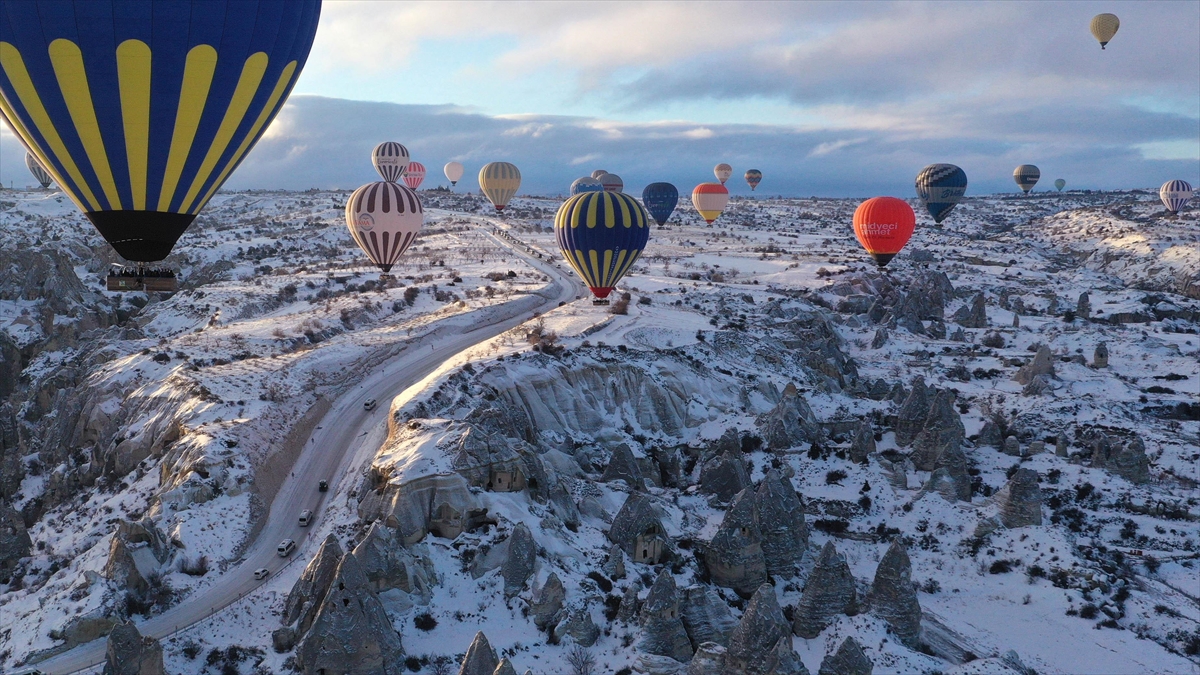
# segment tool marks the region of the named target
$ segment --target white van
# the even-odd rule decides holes
[[[300,514],[299,519],[299,526],[303,527],[307,527],[310,523],[312,519],[313,515],[312,511],[306,509]]]
[[[296,543],[291,539],[286,539],[281,542],[277,548],[278,555],[281,557],[287,557],[296,549]]]
[[[363,403],[364,410],[369,411],[373,411],[377,406],[377,400],[373,399],[368,399]]]

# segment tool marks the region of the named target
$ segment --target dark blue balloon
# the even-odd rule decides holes
[[[677,205],[679,194],[677,189],[674,185],[664,182],[656,182],[646,186],[643,192],[642,200],[647,210],[657,223],[661,226],[669,219]]]
[[[927,166],[917,175],[915,185],[918,196],[937,224],[941,223],[964,195],[968,183],[966,173],[956,165],[940,163]]]

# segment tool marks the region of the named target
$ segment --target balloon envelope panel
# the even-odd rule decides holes
[[[582,177],[571,183],[570,192],[571,196],[586,192],[597,192],[604,191],[604,188],[600,181],[591,177]]]
[[[605,298],[636,261],[646,246],[649,236],[648,217],[644,208],[632,197],[623,193],[601,192],[589,192],[570,197],[560,207],[555,218],[555,230],[557,241],[566,261],[580,276],[597,298]]]
[[[1039,168],[1033,165],[1024,164],[1019,166],[1015,169],[1013,174],[1014,180],[1023,191],[1027,193],[1034,187],[1040,178],[1040,172]]]
[[[865,250],[870,254],[880,267],[884,266],[901,250],[911,237],[915,229],[915,215],[912,209],[905,201],[892,197],[877,197],[864,201],[856,210],[853,217],[853,225],[856,237]]]
[[[941,223],[964,195],[967,185],[967,176],[961,168],[951,164],[938,163],[926,166],[916,177],[915,185],[918,197],[937,223]]]
[[[1194,193],[1191,185],[1185,181],[1181,180],[1172,180],[1165,183],[1160,190],[1160,198],[1169,211],[1176,213],[1185,207],[1188,202],[1193,197]]]
[[[677,188],[672,184],[664,182],[656,182],[646,186],[643,191],[642,200],[648,212],[660,226],[664,224],[672,214],[677,205],[679,194]]]
[[[479,182],[482,192],[493,204],[497,211],[502,210],[516,193],[519,188],[521,180],[520,172],[516,166],[507,162],[492,162],[482,168],[479,175]]]
[[[119,2],[115,0],[39,0],[0,3],[0,112],[59,185],[123,258],[145,262],[161,260],[270,124],[283,105],[307,58],[320,16],[320,0],[244,3],[231,0],[180,0],[173,2]]]
[[[365,185],[357,189],[348,200],[346,206],[346,222],[352,236],[371,261],[386,274],[412,243],[423,223],[423,209],[419,199],[414,191],[397,183],[382,181]]]
[[[378,144],[372,151],[372,164],[383,180],[390,182],[396,182],[404,176],[410,163],[410,154],[406,147],[399,143],[389,141]]]

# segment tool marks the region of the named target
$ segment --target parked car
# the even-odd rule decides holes
[[[319,492],[327,492],[329,488],[327,480],[320,480],[318,484],[318,488]]]
[[[373,411],[377,406],[377,400],[373,399],[368,399],[363,403],[364,410],[369,411]]]
[[[303,510],[299,517],[299,525],[302,527],[306,527],[310,524],[313,517],[312,510]]]
[[[260,568],[255,570],[253,574],[255,580],[260,580],[264,579],[269,576],[270,572],[267,568]]]
[[[287,557],[295,550],[296,544],[294,540],[290,539],[286,539],[281,542],[277,548],[278,555],[281,557]]]

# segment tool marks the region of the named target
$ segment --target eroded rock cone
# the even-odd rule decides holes
[[[492,675],[518,675],[516,670],[509,659],[506,657],[501,659]]]
[[[1096,347],[1094,351],[1092,368],[1100,369],[1108,367],[1109,361],[1109,350],[1106,342],[1100,342]]]
[[[728,451],[721,455],[708,460],[701,469],[699,486],[701,492],[714,495],[722,502],[728,502],[739,492],[749,486],[751,482],[745,463],[743,454],[740,450]]]
[[[1090,295],[1086,292],[1082,292],[1078,297],[1075,313],[1079,317],[1085,319],[1090,319],[1091,315]]]
[[[873,664],[863,651],[861,646],[854,637],[847,637],[835,653],[827,655],[822,661],[818,675],[872,675]]]
[[[1007,484],[996,493],[995,499],[1000,508],[1000,520],[1006,528],[1015,528],[1042,524],[1041,504],[1042,500],[1040,488],[1038,484],[1038,474],[1033,470],[1021,468],[1017,470]]]
[[[493,675],[499,665],[499,660],[495,651],[482,631],[478,631],[472,641],[465,655],[458,671],[459,675]]]
[[[108,635],[106,646],[104,675],[164,675],[163,650],[158,640],[150,637],[143,637],[130,620],[114,627]]]
[[[1146,455],[1143,441],[1136,436],[1126,443],[1115,442],[1105,434],[1097,431],[1088,435],[1093,449],[1092,456],[1092,466],[1105,468],[1133,483],[1144,483],[1149,481],[1149,459]]]
[[[757,513],[757,522],[762,539],[761,546],[767,572],[774,576],[789,577],[793,575],[808,545],[809,533],[806,523],[802,504],[789,479],[782,476],[778,470],[770,469],[755,491],[755,509]]]
[[[832,541],[826,543],[807,582],[795,612],[792,628],[796,635],[809,639],[817,637],[829,624],[837,614],[853,615],[857,613],[857,595],[853,576],[844,558],[838,554]]]
[[[616,618],[618,622],[628,624],[633,622],[638,618],[640,611],[640,601],[638,597],[639,588],[635,578],[634,583],[624,589]]]
[[[415,593],[427,600],[431,596],[433,587],[436,583],[436,575],[431,561],[423,555],[415,555],[413,551],[403,546],[395,530],[376,520],[371,526],[366,537],[354,549],[352,553],[357,558],[373,590],[377,593],[392,589],[398,589],[408,593]]]
[[[26,529],[21,514],[6,503],[0,503],[0,570],[11,569],[22,558],[28,556],[32,548],[32,541]]]
[[[874,438],[874,429],[869,418],[863,418],[857,428],[849,452],[851,460],[857,463],[866,463],[868,460],[868,456],[876,451],[876,446]]]
[[[640,468],[628,444],[620,443],[613,449],[609,463],[602,476],[601,481],[608,482],[622,480],[633,490],[644,490],[645,486]]]
[[[296,634],[301,635],[309,629],[336,573],[338,565],[343,555],[342,549],[333,534],[329,534],[291,589],[285,603],[282,619],[284,625],[289,626],[295,623]]]
[[[530,614],[538,629],[544,630],[553,623],[564,606],[565,598],[565,588],[556,573],[551,572],[542,586],[534,590],[530,604]]]
[[[762,536],[756,521],[754,505],[755,495],[748,487],[736,496],[727,511],[720,527],[704,553],[704,559],[713,583],[747,594],[752,592],[766,581],[767,572],[762,546]]]
[[[919,376],[914,379],[912,388],[898,411],[895,431],[896,443],[902,447],[909,446],[923,428],[930,409],[929,393],[923,378]]]
[[[965,431],[960,415],[955,407],[956,394],[951,388],[933,391],[933,399],[921,430],[914,440],[911,458],[917,469],[927,471],[934,469],[941,454],[948,446],[961,445],[965,438]]]
[[[899,640],[908,647],[915,649],[918,645],[921,626],[921,609],[911,575],[911,561],[900,539],[895,538],[877,567],[869,596],[870,611],[886,621]]]
[[[403,650],[400,638],[355,557],[346,554],[339,563],[335,576],[310,628],[297,648],[297,660],[306,675],[334,672],[350,675],[400,675],[403,671]]]
[[[779,672],[780,658],[777,648],[793,655],[788,624],[778,603],[773,586],[764,583],[756,591],[748,604],[739,624],[732,633],[726,657],[726,672],[730,675],[766,675]]]
[[[1025,365],[1019,368],[1013,379],[1023,385],[1029,385],[1039,375],[1050,376],[1054,376],[1053,356],[1049,348],[1045,345],[1041,345],[1032,360]]]
[[[949,480],[949,485],[952,491],[948,494],[939,488],[948,501],[971,501],[971,477],[969,473],[969,467],[966,456],[959,444],[955,443],[947,447],[939,456],[934,468],[934,474],[943,473]]]
[[[758,422],[768,449],[774,451],[778,451],[822,441],[823,435],[815,415],[794,384],[789,383],[785,388],[776,407],[759,418]]]
[[[529,528],[523,522],[517,524],[509,538],[507,555],[501,567],[501,575],[504,580],[505,596],[511,598],[523,591],[526,587],[527,581],[533,574],[537,551],[537,545]]]
[[[572,638],[575,642],[584,647],[591,647],[599,637],[601,630],[594,622],[586,607],[578,607],[568,611],[565,618],[554,628],[554,635],[561,640],[567,637]]]
[[[703,642],[697,648],[696,652],[686,670],[684,675],[726,675],[726,648],[714,642]]]
[[[656,537],[661,537],[665,543],[665,531],[650,499],[642,493],[634,492],[629,495],[614,519],[607,534],[609,540],[621,547],[622,551],[636,561],[642,560],[644,556],[640,556],[639,542],[644,544],[650,542]]]
[[[959,308],[955,313],[953,317],[954,322],[966,328],[986,328],[988,324],[986,312],[986,299],[983,293],[979,292],[974,295],[969,304]]]
[[[641,615],[642,634],[637,649],[644,653],[670,657],[680,662],[685,662],[692,657],[693,650],[681,617],[679,598],[674,578],[667,569],[663,569],[659,574],[642,606]]]
[[[737,623],[728,606],[713,587],[705,584],[691,585],[683,590],[680,610],[685,629],[692,644],[698,651],[704,643],[713,643],[724,646],[728,645],[730,636]]]

